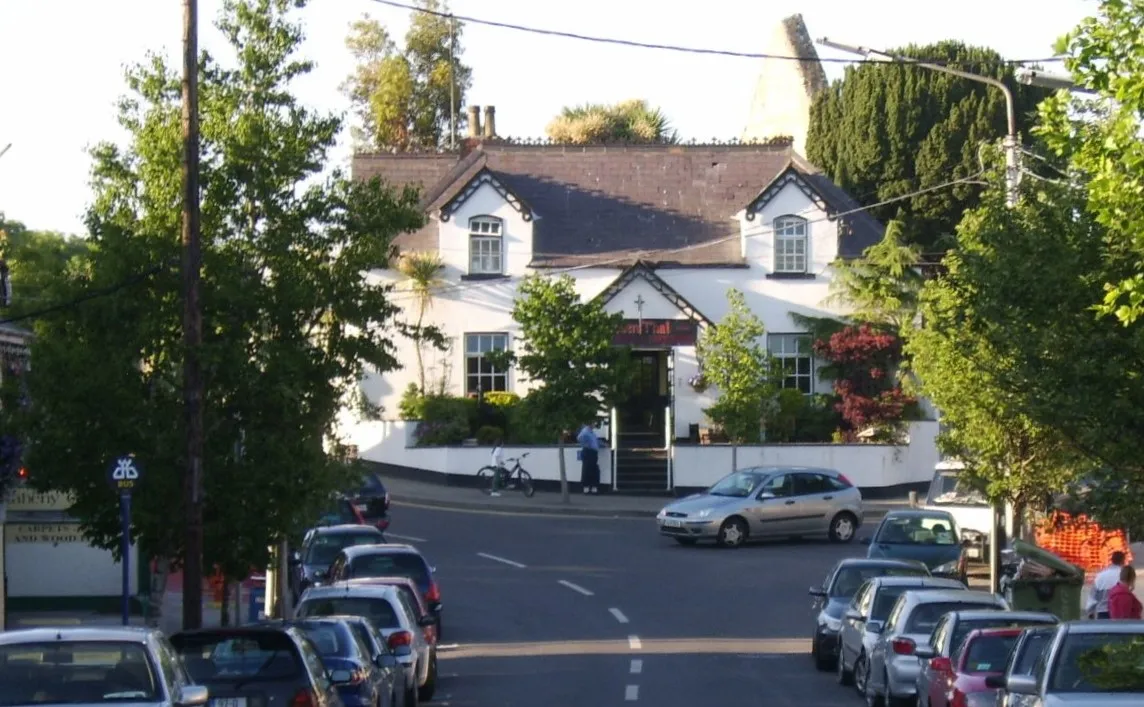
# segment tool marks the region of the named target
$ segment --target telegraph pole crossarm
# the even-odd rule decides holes
[[[912,64],[924,68],[992,86],[1001,90],[1005,98],[1007,117],[1007,134],[1003,142],[1006,158],[1006,186],[1007,204],[1011,207],[1016,206],[1020,176],[1020,146],[1017,130],[1015,100],[1011,90],[1002,80],[908,57],[894,55],[865,47],[838,43],[824,37],[816,41],[824,46],[873,59],[880,59],[887,62]]]

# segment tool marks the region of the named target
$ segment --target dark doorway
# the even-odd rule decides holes
[[[665,410],[670,401],[668,389],[666,351],[632,351],[633,370],[627,398],[619,407],[619,443],[625,447],[662,447],[666,444],[665,431]]]

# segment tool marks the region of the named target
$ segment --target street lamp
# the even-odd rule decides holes
[[[1007,115],[1007,134],[1003,142],[1006,158],[1006,202],[1009,207],[1016,206],[1020,179],[1020,160],[1014,97],[1006,83],[994,78],[966,72],[946,66],[918,60],[913,58],[894,55],[864,47],[842,44],[822,37],[816,42],[824,46],[872,59],[893,63],[907,63],[931,70],[956,76],[969,80],[989,85],[1001,90],[1005,98]]]
[[[1016,71],[1016,77],[1019,82],[1025,85],[1035,86],[1057,90],[1062,89],[1085,94],[1097,94],[1094,90],[1079,86],[1068,76],[1047,73],[1041,70],[1031,69],[1022,67]]]

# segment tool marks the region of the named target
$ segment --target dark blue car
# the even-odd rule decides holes
[[[393,672],[375,663],[372,648],[364,644],[358,635],[343,619],[331,617],[297,620],[290,623],[305,634],[315,646],[344,704],[348,707],[393,707],[395,703],[395,691],[393,683]]]
[[[952,515],[944,511],[914,509],[889,511],[882,520],[872,538],[865,538],[862,542],[870,546],[866,557],[873,559],[893,559],[918,561],[924,563],[932,575],[967,582],[968,556],[957,525]]]

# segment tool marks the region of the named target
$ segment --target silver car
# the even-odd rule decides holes
[[[921,667],[916,651],[919,647],[928,649],[931,634],[941,618],[948,612],[975,608],[1008,610],[1009,606],[1003,597],[986,592],[966,590],[909,590],[899,597],[870,653],[864,668],[865,697],[868,705],[874,705],[880,702],[892,703],[911,699],[916,696],[916,683]]]
[[[839,632],[839,658],[837,666],[837,675],[839,684],[848,685],[853,681],[860,695],[865,695],[866,661],[881,633],[885,622],[899,597],[907,591],[936,590],[964,590],[964,585],[953,579],[922,576],[887,576],[870,579],[861,587],[843,614]]]
[[[403,593],[394,585],[364,584],[351,581],[341,581],[326,585],[311,587],[303,594],[295,611],[296,618],[303,618],[344,615],[365,617],[372,621],[406,671],[406,685],[416,686],[418,701],[429,701],[434,694],[437,680],[437,650],[426,631],[435,625],[435,619],[431,614],[418,619],[418,613]],[[412,694],[405,700],[411,704],[417,703]]]
[[[1122,669],[1120,679],[1104,685],[1092,668],[1086,669],[1084,663],[1104,651],[1144,640],[1144,620],[1093,620],[1071,622],[1060,625],[1048,649],[1042,669],[1035,670],[1032,675],[1008,675],[1004,689],[1012,695],[1020,695],[1034,698],[1028,702],[1039,707],[1106,707],[1144,704],[1144,681],[1135,670],[1126,677]]]
[[[147,628],[116,627],[112,628],[45,628],[0,632],[0,693],[7,705],[35,704],[104,705],[110,703],[172,707],[199,707],[209,701],[208,688],[192,684],[181,658],[160,631]]]
[[[851,542],[863,521],[862,493],[842,474],[835,470],[813,467],[763,466],[741,470],[727,476],[705,491],[673,502],[660,510],[656,520],[660,533],[672,537],[681,544],[690,545],[702,540],[713,540],[726,547],[738,547],[748,541],[766,538],[826,535],[834,542]]]

